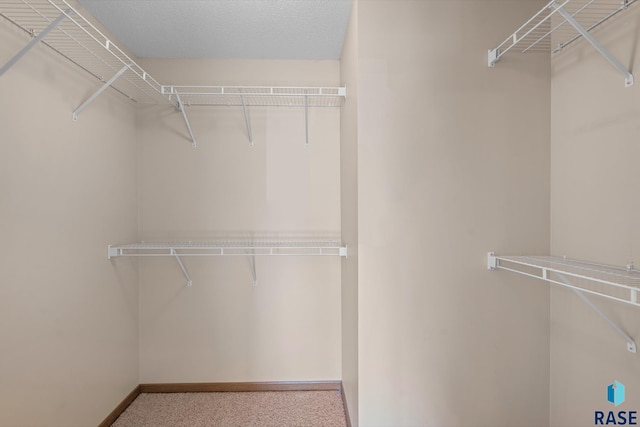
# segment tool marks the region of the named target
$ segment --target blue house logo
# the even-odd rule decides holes
[[[625,386],[617,380],[612,384],[608,385],[607,392],[607,400],[612,403],[617,407],[625,401]]]
[[[601,425],[638,425],[638,414],[636,410],[624,411],[625,410],[617,411],[608,410],[610,411],[594,411],[594,423],[596,426]],[[615,381],[607,387],[607,400],[616,407],[625,402],[625,386],[618,381]]]

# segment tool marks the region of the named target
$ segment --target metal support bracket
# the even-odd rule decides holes
[[[250,147],[254,147],[253,139],[252,134],[251,127],[248,114],[244,95],[241,95],[241,99],[243,110],[246,128],[247,130],[247,134],[249,139],[249,143]]]
[[[626,340],[627,344],[627,350],[632,353],[636,353],[636,344],[634,340],[623,330],[605,314],[590,300],[580,290],[576,289],[569,279],[565,276],[561,274],[557,273],[557,276],[564,282],[569,285],[575,294],[586,304],[592,309],[602,318],[620,335]]]
[[[497,269],[498,265],[497,263],[497,259],[494,253],[492,252],[488,252],[487,257],[487,267],[489,270],[493,270]]]
[[[112,245],[108,245],[108,259],[111,260],[112,258],[117,256],[120,255],[119,252],[118,248],[113,248]]]
[[[178,93],[175,93],[176,98],[178,103],[178,111],[180,111],[181,112],[185,122],[192,141],[192,146],[193,148],[197,148],[197,142],[194,135],[191,127],[183,104]]]
[[[308,121],[308,92],[309,91],[305,90],[304,102],[305,116],[305,148],[309,148],[309,142]]]
[[[494,68],[499,58],[500,50],[497,48],[493,49],[489,49],[488,52],[488,67],[493,68]]]
[[[577,22],[575,18],[560,5],[554,2],[549,5],[554,8],[557,12],[561,14],[565,20],[569,23],[606,59],[625,77],[625,87],[633,86],[634,80],[633,76],[626,67],[619,62],[615,57],[611,55],[609,51],[605,48],[583,27]]]
[[[53,21],[33,39],[1,68],[0,69],[0,77],[16,63],[38,43],[50,32],[58,26],[68,15],[72,13],[72,10],[69,9],[60,14],[60,16]]]
[[[347,258],[348,256],[348,247],[346,244],[344,247],[340,247],[339,250],[339,256]]]
[[[187,280],[186,285],[188,286],[192,286],[192,281],[184,265],[180,256],[175,250],[176,249],[171,249],[171,255],[175,256],[175,257]]]
[[[547,268],[537,267],[542,269],[542,274],[539,276],[523,271],[519,271],[505,266],[500,265],[500,259],[492,252],[487,253],[487,268],[490,270],[503,269],[507,271],[518,273],[530,277],[543,280],[570,288],[578,297],[608,323],[618,334],[624,338],[627,344],[627,349],[629,352],[636,353],[636,343],[625,331],[608,317],[590,300],[586,297],[585,292],[592,293],[603,296],[607,296],[602,294],[598,294],[587,289],[582,289],[571,282],[566,275],[556,269],[549,271]],[[631,289],[630,302],[634,303],[637,302],[637,289]],[[557,280],[550,277],[550,272],[555,274]],[[535,265],[529,264],[523,264],[532,267]],[[514,262],[512,259],[506,261]],[[628,267],[631,271],[633,268]]]
[[[86,100],[74,111],[72,116],[74,121],[77,121],[79,112],[81,112],[89,105],[102,93],[109,87],[125,72],[129,69],[132,64],[127,64],[120,69],[117,73],[106,82],[91,96]]]
[[[247,254],[247,258],[252,276],[253,282],[253,287],[257,286],[257,278],[255,264],[255,256],[252,254]]]

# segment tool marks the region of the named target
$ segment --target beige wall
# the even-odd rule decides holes
[[[350,21],[346,36],[341,59],[341,77],[348,90],[348,95],[341,110],[341,152],[340,157],[341,165],[341,228],[343,242],[350,247],[349,258],[343,259],[341,280],[342,290],[342,382],[352,426],[358,426],[358,252],[358,170],[357,166],[358,120],[358,1],[353,2]]]
[[[187,110],[200,147],[192,149],[182,116],[171,107],[144,107],[139,109],[140,165],[140,235],[143,240],[213,240],[233,238],[340,238],[340,112],[338,108],[310,109],[309,114],[310,148],[305,148],[304,109],[289,108],[249,108],[255,147],[250,149],[241,108],[192,107]],[[141,383],[166,382],[336,380],[341,378],[340,258],[334,257],[264,257],[256,259],[258,285],[253,287],[248,262],[244,257],[184,259],[194,284],[188,288],[175,260],[164,258],[140,261],[140,375]],[[189,84],[339,86],[339,61],[332,61],[146,60],[142,65],[161,82]]]
[[[82,113],[76,123],[71,120],[71,112],[99,86],[98,82],[40,44],[0,78],[0,260],[0,426],[90,426],[99,424],[138,383],[137,315],[138,311],[137,278],[135,264],[130,262],[109,263],[105,248],[111,242],[137,239],[137,199],[135,113],[132,104],[114,91],[107,91]],[[2,19],[0,23],[0,65],[5,63],[31,39]]]
[[[552,62],[551,143],[552,175],[552,217],[552,254],[622,266],[634,261],[636,268],[640,265],[640,229],[637,225],[640,209],[637,187],[640,177],[637,161],[640,157],[639,135],[640,131],[640,84],[625,89],[623,77],[588,44],[582,40],[555,57]],[[639,410],[640,370],[638,355],[627,352],[625,341],[569,290],[553,288],[551,294],[551,426],[594,425],[594,410],[607,411],[614,408],[606,401],[606,387],[616,379],[627,386],[627,402],[615,410]],[[640,26],[640,8],[635,6],[595,32],[595,37],[626,66],[637,70],[639,65],[638,30]],[[592,301],[634,338],[640,337],[640,314],[636,308],[592,297]]]
[[[543,426],[548,424],[549,368],[549,287],[505,273],[486,271],[486,252],[547,254],[549,247],[549,62],[547,56],[524,57],[493,70],[486,67],[486,51],[539,8],[544,2],[452,1],[361,1],[358,5],[357,181],[358,185],[358,413],[360,426],[404,425],[465,426]]]

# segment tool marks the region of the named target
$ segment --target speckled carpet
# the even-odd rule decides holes
[[[340,393],[336,391],[278,391],[276,392],[223,392],[201,393],[142,393],[136,399],[116,421],[111,427],[238,427],[242,426],[265,427],[347,427]]]

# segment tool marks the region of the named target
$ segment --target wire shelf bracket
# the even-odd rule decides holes
[[[73,112],[72,117],[73,121],[77,121],[79,114],[87,107],[101,94],[108,88],[112,86],[114,82],[124,74],[128,70],[129,70],[132,64],[126,64],[113,76],[106,82],[92,95],[86,100]]]
[[[579,290],[574,287],[571,287],[572,291],[587,305],[593,310],[602,318],[620,335],[624,338],[627,344],[627,350],[632,353],[636,353],[636,344],[634,340],[619,326],[613,321],[596,306],[583,292]],[[565,282],[568,286],[573,286],[572,282],[562,274],[558,274],[562,281]]]
[[[247,257],[248,263],[249,261],[249,266],[253,281],[253,287],[257,286],[257,279],[255,263],[255,255],[251,254],[248,254]]]
[[[187,280],[187,283],[186,281],[187,286],[192,286],[192,281],[188,272],[184,265],[180,256],[175,249],[171,249],[171,255],[175,256],[176,259],[184,275]]]
[[[189,121],[185,110],[184,105],[181,100],[180,95],[176,93],[177,107],[178,111],[182,114],[184,120],[188,131],[191,138],[193,148],[197,148],[197,142],[194,135]]]
[[[517,46],[522,47],[522,53],[532,50],[551,50],[550,37],[553,32],[567,33],[566,27],[573,29],[566,41],[560,42],[552,52],[558,52],[581,37],[587,40],[619,73],[623,75],[626,87],[632,86],[634,82],[633,74],[601,44],[590,34],[592,30],[628,8],[635,0],[621,0],[620,2],[589,0],[582,4],[578,1],[566,0],[562,1],[552,0],[497,47],[488,51],[488,66],[493,68],[502,57]],[[551,22],[553,16],[557,13],[560,18],[560,23]]]
[[[255,262],[255,256],[332,256],[347,257],[348,251],[347,246],[342,246],[336,242],[331,241],[323,242],[242,242],[229,241],[223,242],[144,243],[146,242],[116,246],[108,245],[107,258],[110,260],[117,257],[175,257],[186,279],[187,286],[192,286],[192,280],[183,262],[183,257],[200,256],[243,256],[247,258],[254,286],[258,285]]]
[[[59,25],[72,11],[69,9],[60,14],[57,19],[53,21],[35,37],[21,50],[3,66],[0,70],[0,77],[7,71],[25,55],[37,44],[43,40],[50,32],[59,26]]]
[[[254,147],[252,132],[249,118],[244,94],[242,94],[241,97],[243,112],[249,142],[250,147]]]
[[[635,341],[616,323],[611,319],[584,294],[586,293],[640,307],[638,300],[638,292],[640,288],[640,271],[634,269],[631,264],[623,268],[557,257],[527,256],[516,256],[502,257],[496,256],[492,251],[487,254],[487,269],[492,270],[500,269],[530,277],[539,279],[571,289],[581,300],[609,324],[626,342],[627,350],[632,353],[636,353],[637,349]],[[621,293],[629,295],[621,298]],[[580,281],[581,285],[574,282]]]
[[[309,142],[308,121],[308,91],[305,90],[304,100],[305,120],[305,148],[309,148]]]

